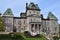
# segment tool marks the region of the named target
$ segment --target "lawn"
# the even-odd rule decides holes
[[[1,34],[0,35],[0,40],[48,40],[46,38],[42,36],[41,38],[29,38],[25,37],[24,33],[14,33],[14,37],[12,38],[10,34],[3,34],[5,35]]]
[[[26,40],[47,40],[44,38],[26,38]]]

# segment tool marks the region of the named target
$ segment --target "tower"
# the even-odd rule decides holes
[[[41,19],[40,10],[38,6],[38,4],[34,4],[32,1],[28,6],[28,3],[26,3],[26,8],[27,20],[27,31],[33,32],[34,29],[34,32],[38,32],[39,33],[40,32],[41,24]]]
[[[3,15],[4,19],[5,30],[8,32],[13,32],[13,14],[11,9],[9,7],[4,13]]]

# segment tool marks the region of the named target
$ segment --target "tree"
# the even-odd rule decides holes
[[[53,39],[55,40],[59,40],[59,37],[58,36],[54,36]]]
[[[59,25],[59,35],[60,33],[60,23]]]
[[[0,16],[1,18],[1,14],[0,12]]]
[[[4,17],[0,16],[0,31],[3,31],[4,29],[3,18]]]

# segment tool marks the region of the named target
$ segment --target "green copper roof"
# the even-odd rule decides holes
[[[31,2],[28,7],[31,8],[39,9],[38,4],[33,4],[35,3]]]
[[[3,15],[13,15],[13,14],[10,8],[8,8]]]
[[[48,17],[46,18],[53,19],[57,19],[57,17],[56,16],[51,13],[53,12],[49,12]]]

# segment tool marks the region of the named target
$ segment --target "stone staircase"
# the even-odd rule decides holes
[[[26,37],[31,38],[39,38],[42,37],[38,34],[34,36],[32,36],[30,32],[26,31],[25,30],[24,34]]]

